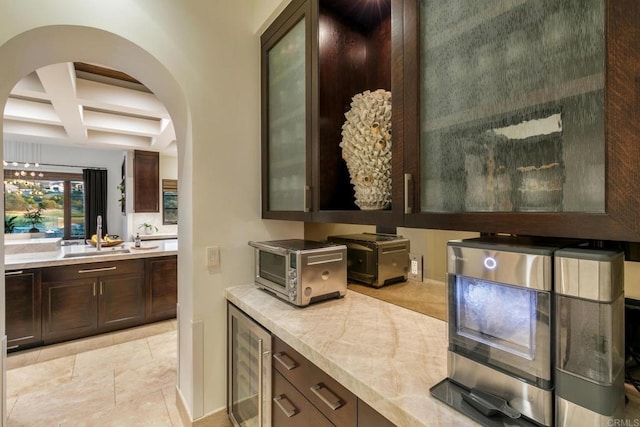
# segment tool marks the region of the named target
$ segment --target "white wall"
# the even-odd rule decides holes
[[[178,143],[178,173],[180,204],[178,273],[179,287],[179,390],[193,419],[224,407],[226,399],[226,310],[224,287],[252,282],[253,257],[247,241],[283,237],[303,237],[303,224],[260,220],[260,95],[259,38],[255,31],[258,19],[253,0],[200,0],[173,2],[150,0],[112,0],[108,2],[29,0],[0,0],[0,102],[4,103],[11,89],[22,76],[44,65],[68,61],[94,62],[121,70],[135,77],[152,90],[167,107],[175,126]],[[221,252],[221,268],[209,271],[204,264],[205,247],[218,244]],[[4,334],[4,306],[0,311],[0,333]],[[4,280],[0,278],[0,295],[4,295]]]

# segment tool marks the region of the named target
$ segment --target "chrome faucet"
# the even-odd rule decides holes
[[[97,225],[96,232],[97,236],[96,245],[96,250],[99,251],[101,250],[102,230],[102,216],[98,214],[97,219]]]

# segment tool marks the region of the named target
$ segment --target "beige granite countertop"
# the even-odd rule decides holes
[[[447,324],[440,320],[349,290],[344,298],[331,300],[300,308],[293,306],[262,291],[252,284],[225,289],[227,299],[283,340],[398,426],[476,425],[473,421],[432,397],[428,391],[431,387],[446,377]]]
[[[61,246],[57,251],[14,254],[5,254],[5,270],[11,270],[91,263],[106,261],[133,259],[151,257],[177,255],[178,251],[178,240],[173,239],[171,240],[160,240],[145,242],[141,244],[141,249],[133,249],[134,243],[127,242],[112,248],[102,248],[101,252],[105,253],[98,256],[83,256],[82,253],[88,253],[95,252],[95,248],[88,245],[83,245]],[[122,249],[130,250],[126,253],[113,251]],[[65,254],[72,254],[77,256],[69,258],[65,258]]]
[[[473,421],[432,397],[428,390],[446,376],[447,324],[440,320],[349,289],[345,297],[299,308],[286,303],[260,290],[254,285],[245,285],[226,289],[226,298],[286,342],[398,426],[428,426],[477,425]],[[625,420],[615,420],[626,425],[637,425],[640,420],[640,393],[627,384],[625,389],[629,402],[626,406]]]

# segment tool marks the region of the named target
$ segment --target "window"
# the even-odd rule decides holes
[[[82,175],[76,174],[44,172],[44,177],[16,176],[16,171],[10,170],[5,170],[4,177],[5,223],[5,233],[27,233],[34,226],[47,237],[61,237],[65,239],[84,239],[84,185]],[[36,209],[42,205],[41,222],[32,223],[29,219],[24,216],[28,209]]]
[[[178,195],[177,180],[163,179],[162,182],[162,193],[163,215],[163,224],[177,224],[178,220]]]

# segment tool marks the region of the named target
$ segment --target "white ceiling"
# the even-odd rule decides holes
[[[163,104],[144,86],[132,78],[118,71],[88,64],[61,63],[47,66],[33,72],[18,82],[12,91],[4,110],[4,140],[8,141],[44,144],[71,145],[93,148],[124,150],[135,149],[153,151],[176,156],[175,132],[169,115]]]

